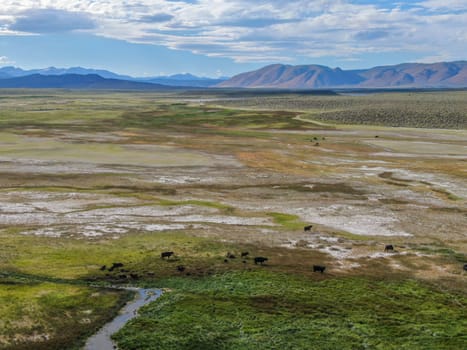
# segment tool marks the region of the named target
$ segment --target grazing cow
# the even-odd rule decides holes
[[[174,256],[174,252],[170,251],[165,251],[167,252],[162,252],[161,255],[161,259],[165,258],[169,259],[173,254]]]
[[[122,274],[118,276],[120,279],[127,279],[127,275],[123,274]]]
[[[133,279],[139,279],[139,275],[134,273],[130,273],[130,277]]]
[[[248,262],[245,260],[243,260],[242,263],[246,264]]]
[[[106,270],[106,265],[102,265],[104,266],[101,266],[100,270],[102,271]]]
[[[304,231],[311,231],[311,228],[314,226],[312,225],[308,225],[304,227]]]
[[[467,264],[464,264],[463,268],[465,272],[466,270],[467,272]]]
[[[324,272],[326,268],[325,266],[315,265],[313,265],[313,272],[317,272],[324,273]]]
[[[185,271],[185,267],[183,265],[179,265],[178,264],[177,269],[179,272],[184,272]]]
[[[227,252],[226,257],[230,259],[235,259],[236,258],[235,255],[229,252]]]
[[[241,257],[243,258],[249,255],[249,252],[245,251],[247,252],[241,252]]]
[[[394,246],[390,244],[391,245],[386,245],[384,251],[386,252],[390,251],[394,251]]]
[[[224,259],[224,263],[228,263],[228,260],[226,259]]]
[[[262,266],[264,262],[268,260],[268,258],[264,257],[255,257],[254,259],[254,263],[256,264],[260,263]]]
[[[113,271],[114,269],[123,267],[125,265],[122,263],[116,262],[118,263],[113,263],[111,267],[110,266],[109,271]]]

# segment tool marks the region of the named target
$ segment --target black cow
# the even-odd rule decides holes
[[[241,256],[242,258],[248,256],[249,254],[249,252],[245,251],[247,252],[241,252]]]
[[[390,251],[394,251],[394,246],[390,244],[391,245],[386,245],[384,251],[386,252]]]
[[[183,265],[179,265],[178,264],[177,269],[179,272],[184,272],[185,271],[185,267]]]
[[[317,272],[324,273],[324,272],[326,268],[325,266],[315,265],[313,265],[313,272]]]
[[[169,259],[173,254],[174,256],[174,252],[170,251],[165,251],[167,252],[162,252],[161,255],[161,259],[165,258]]]
[[[106,265],[102,265],[104,266],[101,266],[100,270],[102,271],[106,270]]]
[[[464,264],[463,268],[465,272],[466,270],[467,272],[467,264]]]
[[[256,264],[260,263],[262,266],[264,262],[269,260],[267,259],[269,258],[263,257],[255,257],[254,259],[254,263]]]
[[[311,231],[311,228],[314,226],[312,225],[308,225],[304,227],[304,231]]]
[[[235,255],[229,252],[226,254],[227,259],[228,258],[230,259],[234,259],[237,257]]]
[[[113,263],[111,267],[110,266],[109,271],[113,271],[114,269],[123,267],[125,265],[122,263],[116,262],[118,263]]]
[[[139,275],[134,273],[130,273],[130,277],[133,279],[139,279]]]

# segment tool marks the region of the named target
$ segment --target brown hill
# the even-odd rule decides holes
[[[355,88],[383,88],[406,87],[422,88],[449,87],[467,87],[467,61],[460,61],[456,62],[445,62],[429,64],[409,63],[392,66],[384,66],[363,70],[350,70],[346,71],[339,68],[333,68],[317,65],[304,65],[296,66],[276,64],[267,66],[255,71],[243,73],[217,85],[217,87],[260,88],[307,89],[344,87]]]

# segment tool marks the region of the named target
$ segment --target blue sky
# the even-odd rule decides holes
[[[320,64],[347,69],[408,62],[435,62],[467,59],[467,0],[424,0],[404,1],[334,0],[151,0],[2,0],[0,11],[0,66],[12,65],[24,68],[65,67],[79,66],[112,70],[118,73],[139,76],[165,75],[186,72],[206,76],[232,75],[273,63],[302,64]]]

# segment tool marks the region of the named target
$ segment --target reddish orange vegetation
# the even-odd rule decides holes
[[[258,152],[240,152],[236,153],[237,160],[238,159],[249,167],[267,169],[297,175],[305,175],[314,170],[311,166],[291,157],[286,157],[277,152],[262,151]]]

